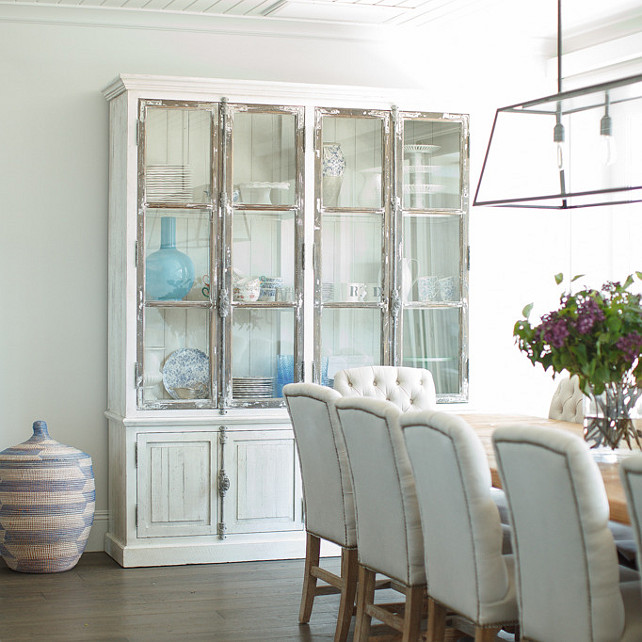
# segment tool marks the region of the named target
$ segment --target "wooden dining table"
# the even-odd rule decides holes
[[[514,425],[541,427],[551,427],[570,432],[583,438],[583,428],[580,424],[538,417],[519,415],[499,414],[456,413],[475,429],[483,444],[488,458],[492,479],[494,486],[501,487],[501,483],[497,468],[494,451],[492,445],[492,433],[499,426]],[[602,475],[609,503],[611,519],[618,522],[629,524],[630,520],[627,508],[626,499],[619,475],[619,461],[639,451],[633,451],[625,448],[613,450],[599,449],[590,451]]]

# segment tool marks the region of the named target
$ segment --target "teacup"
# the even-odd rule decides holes
[[[451,276],[439,278],[439,285],[440,297],[442,301],[451,301],[455,300],[455,277]]]
[[[252,279],[250,280],[243,280],[236,283],[233,288],[233,292],[234,300],[240,302],[253,302],[258,300],[261,289],[260,279]]]
[[[427,276],[421,276],[417,278],[418,297],[420,301],[424,302],[431,301],[436,301],[439,299],[440,289],[439,287],[440,283],[439,277],[429,275]]]

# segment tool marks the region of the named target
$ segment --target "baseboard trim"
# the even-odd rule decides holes
[[[108,531],[109,521],[109,511],[105,510],[103,511],[96,511],[94,515],[94,520],[87,543],[85,550],[87,552],[101,552],[105,551],[105,537]]]

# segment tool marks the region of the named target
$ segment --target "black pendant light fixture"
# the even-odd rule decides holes
[[[642,202],[642,74],[566,92],[562,92],[562,51],[561,0],[558,0],[557,59],[557,94],[497,109],[495,118],[474,200],[472,205],[554,209],[565,209]]]

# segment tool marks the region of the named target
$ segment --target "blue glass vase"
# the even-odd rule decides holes
[[[161,222],[161,242],[160,249],[149,255],[146,261],[146,294],[148,299],[155,300],[181,300],[187,295],[193,286],[195,273],[193,262],[188,255],[176,249],[176,217],[162,217]]]

